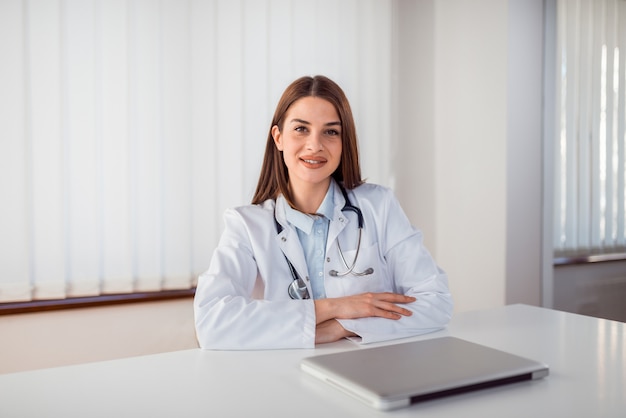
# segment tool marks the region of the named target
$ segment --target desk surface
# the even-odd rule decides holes
[[[626,324],[523,305],[513,305],[495,309],[456,314],[448,329],[420,337],[394,341],[401,342],[450,335],[548,363],[551,375],[541,380],[518,383],[429,401],[391,412],[377,411],[302,373],[298,361],[305,356],[359,348],[352,342],[345,340],[310,350],[235,351],[212,351],[190,350],[117,360],[11,374],[0,375],[0,417],[12,418],[23,417],[244,417],[263,416],[299,418],[391,416],[396,417],[622,417],[626,416]]]

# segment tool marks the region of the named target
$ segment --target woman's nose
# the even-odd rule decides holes
[[[307,148],[313,151],[318,151],[323,149],[323,147],[321,139],[321,135],[320,133],[312,132],[312,134],[308,136],[307,144]]]

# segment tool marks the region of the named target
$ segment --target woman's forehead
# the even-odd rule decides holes
[[[287,109],[286,116],[287,122],[291,122],[294,119],[311,123],[318,122],[323,122],[324,124],[340,122],[340,117],[334,105],[329,101],[320,97],[308,96],[299,99],[292,103],[290,107]]]

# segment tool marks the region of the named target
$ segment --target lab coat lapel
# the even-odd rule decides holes
[[[288,204],[281,194],[276,200],[276,213],[275,211],[276,220],[282,227],[282,231],[278,234],[276,238],[279,246],[288,259],[292,264],[302,279],[308,277],[308,271],[303,249],[295,229],[289,225],[286,219],[285,205]]]
[[[351,221],[343,214],[342,209],[345,204],[345,200],[341,191],[337,183],[333,180],[332,187],[334,187],[334,207],[333,218],[329,225],[327,245],[327,254],[330,247],[336,240],[338,236]]]

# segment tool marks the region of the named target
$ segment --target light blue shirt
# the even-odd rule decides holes
[[[329,224],[333,214],[333,187],[331,185],[323,201],[317,211],[317,215],[307,215],[288,206],[286,212],[286,217],[289,223],[295,227],[304,252],[308,270],[308,275],[313,293],[312,298],[315,299],[326,298],[324,283],[324,266],[325,252],[328,234]]]

